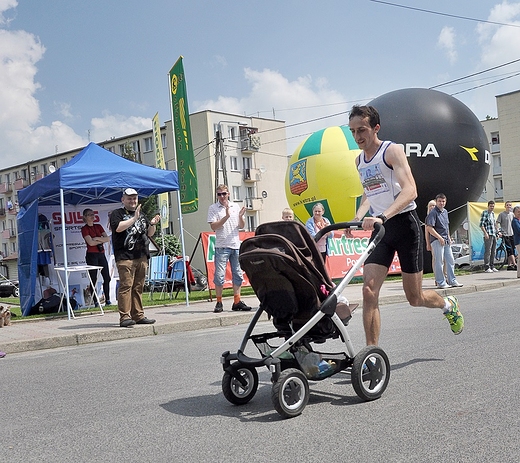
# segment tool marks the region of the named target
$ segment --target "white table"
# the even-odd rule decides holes
[[[97,270],[98,274],[97,282],[99,282],[101,266],[81,265],[80,266],[54,267],[56,271],[60,285],[62,290],[61,294],[60,307],[66,294],[67,296],[67,311],[69,320],[72,318],[76,318],[69,302],[68,288],[65,288],[65,282],[69,280],[71,273],[78,272],[85,272],[87,275],[93,292],[90,297],[89,308],[95,300],[99,301],[100,299],[96,288],[92,281],[89,270]],[[99,303],[99,308],[102,316],[104,313],[101,303]],[[65,279],[65,272],[67,272],[67,276]]]

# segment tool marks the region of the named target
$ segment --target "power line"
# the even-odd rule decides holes
[[[520,61],[520,59],[517,59],[506,63],[481,71],[462,77],[431,87],[429,87],[429,89],[433,89],[447,85],[472,77],[485,73],[490,71],[495,70],[508,65],[513,64]]]
[[[455,93],[449,94],[452,96],[467,92],[475,89],[490,85],[494,83],[506,80],[520,75],[520,72],[517,73],[500,79],[497,79],[491,82],[486,83],[464,90]]]
[[[380,0],[368,0],[375,3],[383,4],[395,7],[412,10],[443,16],[450,17],[458,19],[466,20],[503,26],[514,27],[519,28],[520,25],[516,24],[508,23],[504,23],[493,21],[485,20],[463,16],[445,13],[413,7],[405,5],[402,5]]]

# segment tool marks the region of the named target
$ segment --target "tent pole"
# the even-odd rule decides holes
[[[70,304],[68,292],[69,284],[68,265],[68,261],[66,241],[65,216],[64,197],[64,193],[62,188],[60,188],[60,202],[61,214],[62,236],[63,248],[64,268],[65,286],[64,291],[64,295],[67,305],[67,310],[68,318],[70,321],[71,317],[72,308]]]

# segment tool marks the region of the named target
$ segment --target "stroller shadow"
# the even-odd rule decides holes
[[[221,381],[215,382],[209,386],[219,388],[219,393],[188,397],[173,400],[159,405],[167,412],[181,416],[192,417],[224,416],[237,419],[243,422],[271,423],[284,420],[274,409],[271,399],[271,383],[268,372],[266,378],[259,380],[258,390],[249,403],[242,405],[235,405],[228,402],[220,391]],[[310,394],[307,408],[323,403],[329,403],[336,406],[357,405],[366,403],[356,395],[353,389],[351,395],[336,394],[315,389],[318,382],[310,381]],[[350,378],[344,382],[341,378],[338,384],[350,384]]]
[[[173,400],[159,405],[161,408],[170,413],[182,416],[191,417],[226,416],[224,417],[235,418],[243,422],[251,422],[268,423],[283,420],[274,409],[270,397],[270,381],[264,381],[260,380],[258,388],[258,391],[250,402],[246,404],[238,406],[230,403],[224,398],[222,392],[191,397],[187,397]],[[209,385],[220,388],[221,384],[219,380]]]

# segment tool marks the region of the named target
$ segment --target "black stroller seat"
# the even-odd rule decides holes
[[[240,265],[246,273],[263,309],[272,317],[274,326],[281,331],[296,331],[318,311],[321,304],[327,297],[334,285],[327,273],[324,263],[314,241],[304,226],[297,222],[281,221],[263,224],[257,228],[255,236],[244,241],[240,249]],[[311,331],[310,335],[323,336],[334,335],[334,325],[329,318],[324,318]]]

